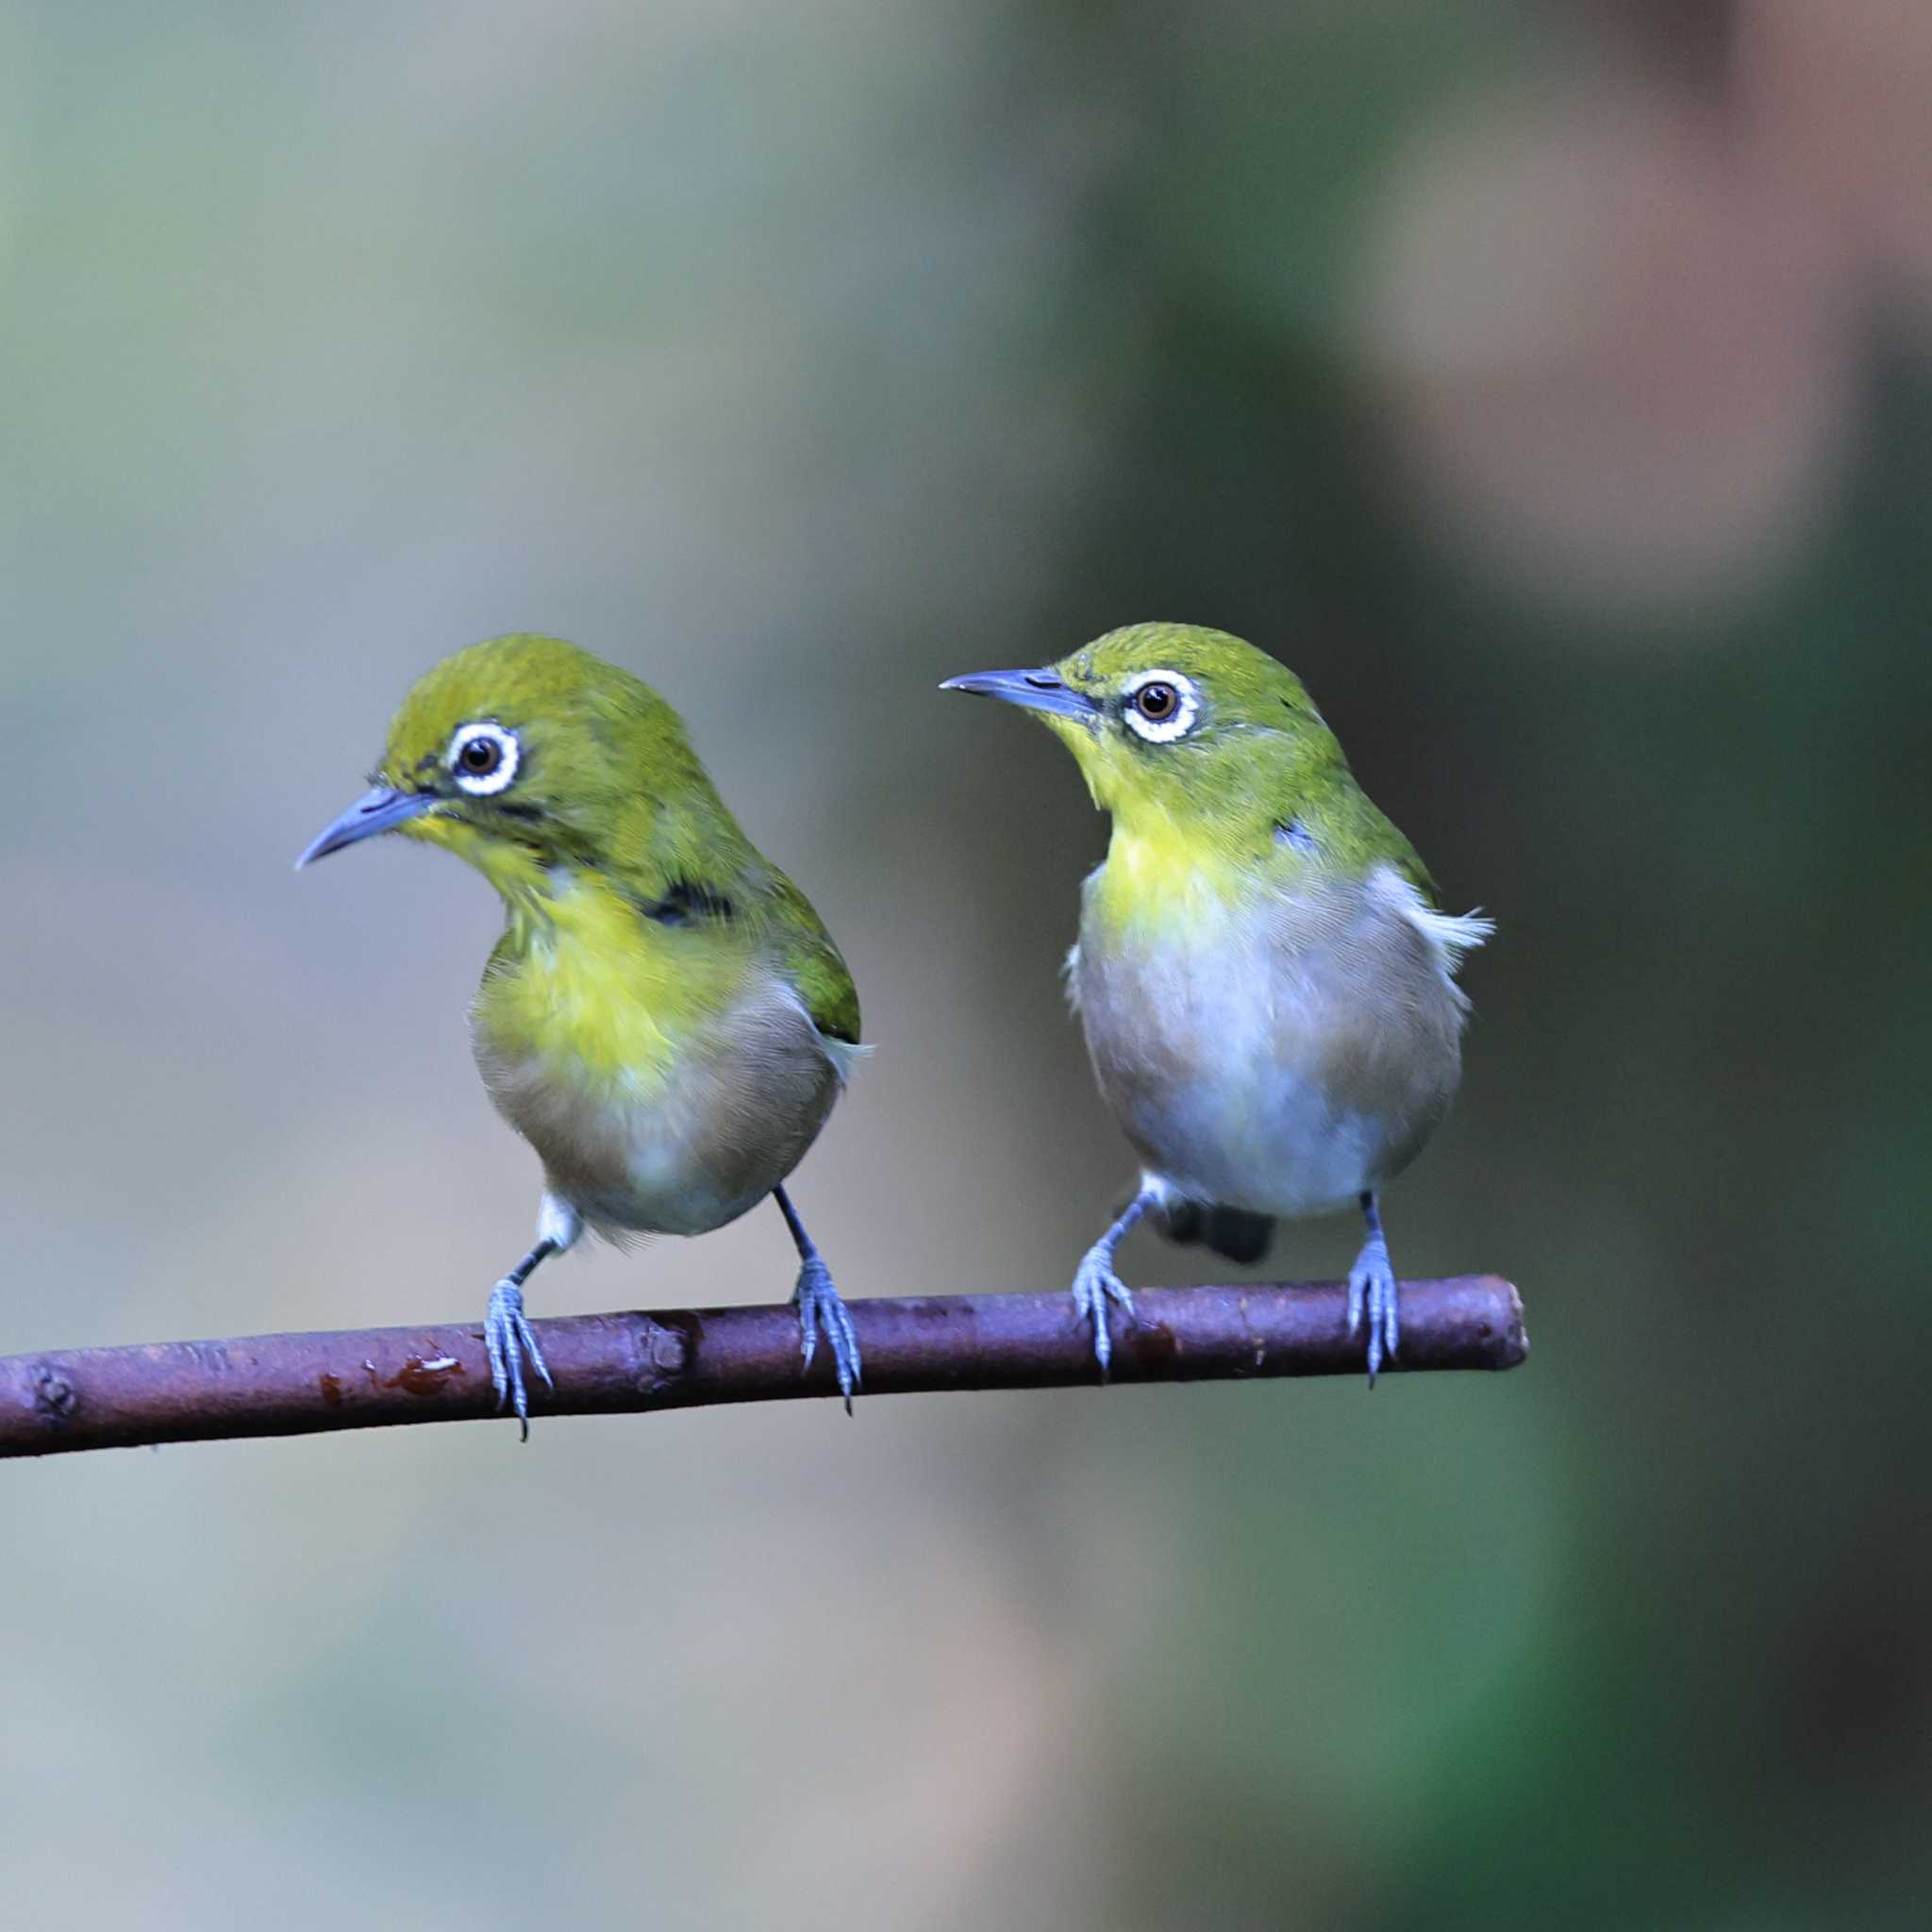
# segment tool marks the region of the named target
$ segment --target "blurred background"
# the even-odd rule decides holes
[[[536,1166],[491,1115],[468,1061],[463,1010],[498,918],[480,880],[393,843],[294,878],[292,855],[360,787],[395,700],[443,652],[511,627],[562,632],[661,686],[754,837],[808,890],[854,964],[876,1049],[795,1188],[847,1294],[1060,1286],[1130,1169],[1061,1001],[1057,970],[1105,829],[1046,734],[932,687],[1153,616],[1224,625],[1291,661],[1457,908],[1492,910],[1459,1109],[1387,1208],[1403,1272],[1503,1271],[1524,1287],[1535,1355],[1508,1377],[902,1399],[636,1419],[445,1428],[75,1457],[0,1474],[0,1850],[13,1924],[512,1926],[1863,1928],[1915,1923],[1931,1872],[1925,1426],[1927,506],[1932,488],[1932,11],[1914,0],[1305,0],[1173,8],[963,0],[160,8],[98,2],[0,16],[0,732],[8,796],[0,864],[0,1350],[465,1318],[528,1236]],[[793,1261],[775,1213],[543,1273],[539,1313],[785,1297]],[[1291,1278],[1346,1269],[1348,1218],[1291,1231],[1273,1265]],[[1129,1279],[1187,1279],[1184,1258],[1137,1241]]]

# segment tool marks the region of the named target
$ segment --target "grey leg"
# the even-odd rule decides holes
[[[519,1420],[521,1440],[528,1439],[528,1404],[524,1374],[525,1358],[548,1388],[555,1386],[531,1325],[525,1317],[522,1289],[530,1274],[550,1256],[567,1251],[580,1236],[583,1223],[575,1208],[547,1190],[541,1203],[535,1246],[494,1286],[487,1310],[484,1338],[499,1410],[510,1407]]]
[[[1109,1369],[1112,1343],[1108,1324],[1109,1303],[1119,1307],[1130,1324],[1135,1314],[1132,1294],[1114,1272],[1114,1257],[1118,1246],[1141,1217],[1163,1198],[1161,1191],[1144,1179],[1140,1191],[1080,1261],[1071,1290],[1078,1315],[1092,1324],[1094,1354],[1104,1379]]]
[[[525,1314],[523,1284],[542,1261],[558,1250],[556,1241],[541,1238],[528,1254],[497,1283],[490,1298],[485,1325],[485,1342],[499,1410],[511,1407],[519,1421],[522,1441],[528,1438],[528,1409],[523,1365],[525,1357],[548,1387],[555,1387],[534,1333]]]
[[[814,1357],[819,1329],[823,1329],[833,1355],[839,1386],[848,1415],[853,1412],[853,1396],[859,1387],[861,1375],[860,1351],[854,1326],[827,1268],[781,1184],[773,1193],[796,1244],[801,1264],[792,1300],[799,1316],[803,1362],[808,1367]]]
[[[1367,1358],[1369,1382],[1372,1388],[1384,1362],[1395,1360],[1399,1342],[1398,1289],[1379,1215],[1377,1196],[1372,1190],[1359,1197],[1368,1235],[1349,1275],[1348,1329],[1351,1336],[1360,1331],[1365,1312],[1368,1325]]]

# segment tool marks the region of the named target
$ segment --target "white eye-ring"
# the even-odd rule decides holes
[[[453,736],[447,756],[447,765],[459,789],[474,796],[487,796],[501,792],[515,779],[520,764],[520,745],[516,735],[494,722],[484,721],[463,724]]]
[[[1185,675],[1166,669],[1139,674],[1125,688],[1124,715],[1129,727],[1144,741],[1158,743],[1172,742],[1185,735],[1194,724],[1200,708],[1197,687]]]

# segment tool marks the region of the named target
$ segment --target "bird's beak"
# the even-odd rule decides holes
[[[1050,668],[974,673],[951,678],[943,682],[940,689],[987,696],[1038,711],[1070,717],[1091,724],[1101,708],[1091,697],[1067,686]]]
[[[423,813],[438,802],[434,792],[398,791],[386,785],[376,785],[325,827],[303,852],[295,862],[298,870],[322,858],[373,836],[386,832]]]

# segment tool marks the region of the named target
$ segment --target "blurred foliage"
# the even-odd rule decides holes
[[[1059,1282],[1125,1172],[1055,984],[1100,826],[1045,739],[930,691],[948,672],[1038,657],[1145,616],[1224,624],[1292,661],[1454,901],[1495,912],[1458,1115],[1389,1206],[1397,1262],[1415,1273],[1492,1266],[1524,1284],[1536,1354],[1506,1380],[910,1402],[782,1414],[482,1429],[16,1465],[0,1483],[10,1680],[0,1823],[19,1922],[192,1926],[271,1890],[281,1923],[696,1924],[1846,1928],[1912,1923],[1928,1872],[1923,1195],[1929,1164],[1924,529],[1932,489],[1932,19],[1908,7],[1322,0],[1282,7],[602,7],[26,8],[0,24],[1,740],[8,757],[0,1178],[7,1348],[449,1317],[521,1249],[534,1173],[475,1089],[460,1024],[493,912],[460,869],[384,851],[293,882],[286,863],[358,782],[406,681],[451,646],[514,626],[555,628],[637,668],[684,708],[724,790],[840,934],[880,1046],[799,1184],[848,1293]],[[538,1309],[783,1296],[783,1229],[756,1216],[719,1235],[546,1277]],[[1295,1231],[1279,1265],[1333,1273],[1351,1244],[1345,1224]]]

